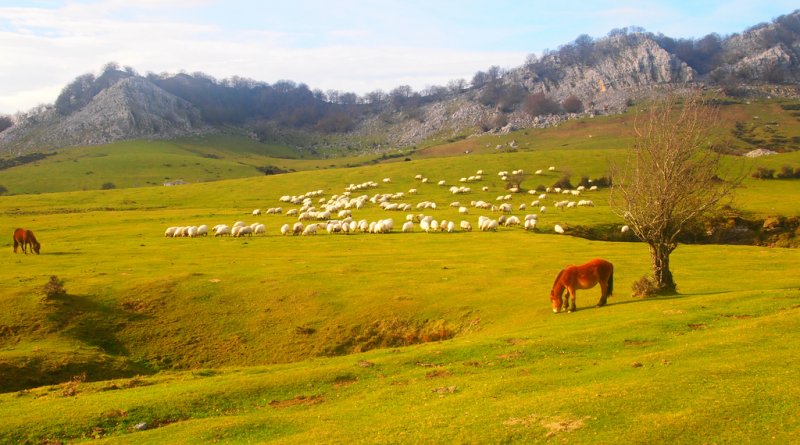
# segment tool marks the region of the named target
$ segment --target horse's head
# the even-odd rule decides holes
[[[40,243],[36,242],[35,242],[33,243],[32,244],[32,250],[38,255],[40,252]]]
[[[551,294],[550,297],[552,308],[554,313],[559,313],[562,307],[562,299],[561,295],[556,295],[555,288],[551,290]]]

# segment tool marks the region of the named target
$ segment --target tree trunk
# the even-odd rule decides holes
[[[659,293],[675,293],[677,287],[675,283],[671,272],[669,268],[669,256],[674,249],[667,245],[659,244],[649,244],[655,283]]]

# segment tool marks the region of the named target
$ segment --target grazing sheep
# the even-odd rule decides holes
[[[555,225],[554,226],[554,230],[555,232],[560,234],[564,234],[565,232],[564,228],[561,225],[557,224]]]
[[[460,222],[460,228],[465,231],[472,231],[472,227],[470,223],[468,221],[462,220]]]
[[[510,204],[508,203],[503,203],[497,208],[501,211],[505,213],[510,213],[512,210],[512,208]]]
[[[535,175],[540,175],[544,172],[540,169],[535,171]]]
[[[586,206],[593,207],[596,205],[590,200],[581,200],[576,204],[579,206]]]
[[[467,207],[461,206],[458,209],[459,214],[466,215],[470,214],[469,213],[469,209]]]
[[[537,222],[536,219],[525,219],[524,224],[524,228],[527,230],[534,230]]]
[[[526,205],[525,203],[521,203],[518,208],[520,210],[524,210],[526,209]]]
[[[252,215],[256,216],[257,215],[261,215],[261,210],[259,209],[255,209],[252,211]]]
[[[230,236],[232,234],[231,229],[230,227],[224,224],[219,224],[221,225],[217,225],[212,229],[215,237],[219,236],[228,235]]]
[[[555,166],[551,166],[547,169],[550,171],[555,171]]]
[[[414,225],[412,221],[406,221],[402,226],[402,232],[405,233],[413,232],[413,229]]]
[[[300,222],[296,222],[292,227],[292,231],[293,235],[298,235],[302,234],[305,228],[305,226]]]
[[[317,233],[317,224],[310,224],[304,228],[301,234],[305,236],[310,235],[316,235]]]
[[[199,226],[198,225],[196,232],[196,236],[207,236],[208,234],[208,226],[204,224]]]
[[[487,186],[483,186],[482,189],[482,191],[487,192],[489,191],[489,187]]]
[[[245,235],[252,237],[253,231],[252,227],[248,226],[239,226],[238,229],[233,234],[234,237],[241,237]]]
[[[168,227],[165,232],[165,237],[173,237],[178,227]]]
[[[263,224],[257,223],[252,229],[253,234],[262,234],[266,235],[266,226]]]
[[[288,223],[281,225],[280,231],[281,235],[285,236],[291,233],[291,228],[289,224]]]
[[[452,221],[448,221],[445,230],[449,233],[450,233],[454,232],[455,227],[455,223]]]
[[[621,233],[627,233],[630,229],[628,225],[623,225],[621,228]]]
[[[506,227],[514,225],[520,225],[521,223],[520,219],[516,216],[511,215],[503,223]]]

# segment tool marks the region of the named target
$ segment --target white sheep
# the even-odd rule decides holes
[[[470,214],[469,213],[469,209],[467,207],[461,206],[458,209],[459,214],[466,215]]]
[[[413,229],[414,225],[412,221],[406,221],[402,226],[402,232],[404,233],[408,233],[413,232]]]
[[[448,221],[446,226],[446,230],[449,234],[450,233],[454,232],[455,227],[455,223],[452,221]]]
[[[621,233],[627,233],[630,229],[628,225],[623,225],[621,228]]]
[[[513,216],[509,216],[505,221],[504,224],[506,227],[516,225],[520,225],[521,223],[520,219],[516,216],[511,215]]]
[[[230,227],[224,224],[221,224],[214,226],[213,230],[214,234],[215,237],[219,236],[228,235],[230,236],[232,234],[231,229]]]
[[[471,223],[465,220],[461,220],[460,223],[460,228],[465,231],[472,231],[472,228]]]
[[[252,211],[252,215],[256,216],[257,215],[261,215],[261,210],[259,209],[255,209]]]
[[[262,234],[266,235],[266,226],[263,224],[257,223],[252,229],[252,233],[255,234]]]
[[[280,231],[281,235],[285,236],[291,233],[291,228],[289,224],[288,223],[281,225]]]
[[[233,233],[233,236],[238,237],[240,237],[246,235],[251,237],[253,233],[253,231],[252,227],[248,226],[239,226],[237,230]]]
[[[208,226],[204,224],[197,227],[196,236],[207,236],[208,234]]]
[[[305,236],[310,235],[316,235],[317,233],[317,224],[310,224],[304,228],[301,234]]]
[[[292,227],[292,231],[293,235],[300,235],[304,231],[305,227],[302,222],[297,221]]]
[[[178,227],[174,227],[174,226],[172,227],[168,227],[165,232],[165,237],[173,237]]]
[[[527,230],[534,230],[536,225],[537,221],[536,219],[525,219],[524,224],[524,228]]]
[[[555,224],[554,226],[554,230],[555,232],[560,234],[564,234],[565,232],[564,228],[560,225],[559,224]]]

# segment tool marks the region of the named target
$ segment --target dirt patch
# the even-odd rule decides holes
[[[299,405],[313,405],[321,403],[325,400],[323,397],[318,395],[312,396],[304,396],[300,395],[290,399],[282,400],[273,400],[269,402],[269,406],[278,409],[287,408]]]
[[[538,425],[546,430],[546,437],[550,438],[560,433],[568,433],[584,427],[587,420],[592,419],[588,415],[581,418],[568,418],[560,416],[554,417],[543,417],[537,414],[531,414],[524,417],[512,417],[504,421],[502,425],[510,427],[529,427]]]
[[[452,376],[451,375],[453,374],[449,371],[444,369],[439,369],[441,370],[436,370],[429,372],[426,374],[426,378],[429,379]]]
[[[695,324],[688,324],[688,327],[693,330],[699,330],[704,329],[708,326],[706,324],[702,323],[697,323]]]
[[[749,319],[753,317],[752,315],[744,314],[741,315],[727,314],[720,315],[725,318],[740,319]]]
[[[510,361],[521,357],[525,354],[521,351],[511,351],[513,352],[498,355],[497,357],[501,359]]]
[[[545,419],[540,422],[540,425],[548,431],[546,435],[547,437],[551,437],[559,433],[570,432],[582,428],[585,424],[586,420],[590,419],[589,415],[584,417],[576,419],[560,418],[558,417],[549,419]]]
[[[624,341],[624,345],[626,346],[637,347],[650,346],[655,344],[656,342],[652,340],[637,340],[625,339]]]

